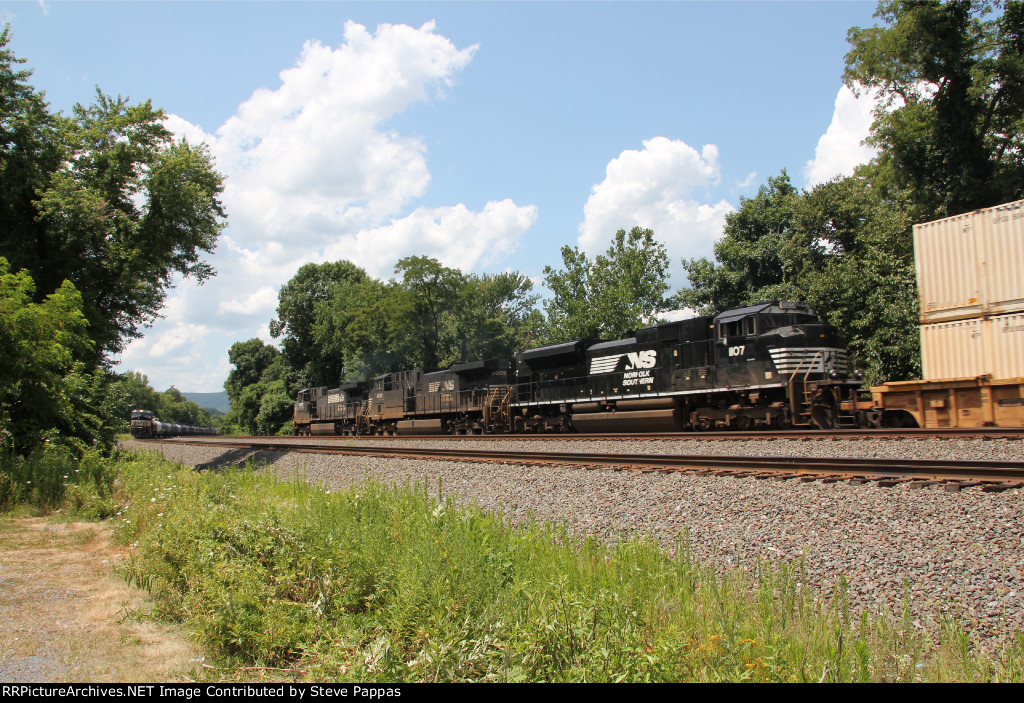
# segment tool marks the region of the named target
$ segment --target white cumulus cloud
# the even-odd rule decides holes
[[[513,250],[522,236],[537,220],[537,208],[533,206],[518,206],[509,199],[488,202],[482,211],[474,212],[462,204],[437,208],[419,208],[407,216],[380,227],[362,231],[342,239],[325,250],[327,260],[348,259],[381,278],[391,275],[396,260],[409,255],[426,255],[437,259],[444,265],[469,271],[476,266],[492,263]]]
[[[857,166],[868,162],[877,154],[877,150],[862,143],[868,137],[873,119],[873,112],[879,104],[878,91],[863,89],[859,98],[845,85],[840,88],[836,97],[832,120],[825,133],[820,137],[815,152],[815,157],[807,162],[804,169],[805,185],[809,188],[829,180],[834,177],[851,175]]]
[[[190,281],[180,286],[145,339],[133,341],[122,356],[121,367],[141,370],[162,386],[165,374],[177,374],[172,381],[182,388],[207,390],[213,368],[222,369],[223,354],[232,342],[256,336],[269,341],[266,321],[275,315],[277,290],[306,262],[348,259],[380,277],[390,276],[399,257],[425,254],[466,271],[493,263],[512,250],[537,217],[536,207],[497,198],[475,212],[462,203],[437,207],[415,207],[430,183],[426,144],[418,137],[397,132],[388,122],[413,105],[443,97],[475,54],[477,47],[458,48],[429,22],[418,28],[383,23],[373,31],[353,22],[345,23],[343,42],[335,47],[314,41],[306,42],[294,66],[280,72],[278,87],[257,89],[222,126],[209,133],[179,115],[168,115],[165,126],[194,145],[205,141],[226,179],[222,200],[231,220],[211,261],[218,274],[201,288]],[[176,361],[185,358],[194,366],[185,369]]]
[[[277,294],[274,288],[270,286],[263,286],[253,293],[244,297],[221,301],[218,306],[218,311],[243,315],[270,317],[277,308]]]
[[[681,272],[680,259],[711,255],[713,243],[723,230],[725,215],[735,209],[724,199],[714,203],[702,202],[701,196],[721,180],[717,146],[707,144],[699,151],[682,141],[659,137],[643,141],[643,150],[626,150],[607,164],[605,180],[595,185],[584,209],[584,220],[579,227],[578,245],[592,255],[606,249],[616,231],[637,226],[653,229],[657,240],[665,244],[671,260],[673,275]]]
[[[280,72],[281,85],[275,89],[258,89],[208,140],[220,169],[228,175],[224,201],[232,220],[232,231],[243,230],[246,244],[301,238],[305,248],[320,248],[329,244],[335,235],[377,225],[423,195],[430,179],[425,157],[426,147],[418,138],[401,135],[381,125],[413,104],[441,94],[471,59],[477,47],[458,49],[446,38],[435,33],[432,21],[417,29],[403,25],[380,25],[374,34],[354,22],[345,23],[344,43],[336,48],[312,41],[305,44],[296,66]],[[195,129],[175,122],[173,129],[195,140]]]
[[[195,360],[203,341],[210,331],[205,325],[189,324],[178,324],[158,335],[148,350],[149,355],[153,357],[175,357],[181,361]]]
[[[175,135],[177,139],[185,139],[190,145],[197,145],[203,143],[208,143],[212,141],[212,136],[206,133],[202,128],[175,114],[168,114],[164,121],[164,126]]]

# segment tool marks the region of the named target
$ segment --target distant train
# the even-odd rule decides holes
[[[138,409],[131,412],[130,431],[132,436],[138,439],[161,437],[166,437],[196,435],[216,435],[217,431],[214,427],[184,425],[173,423],[162,422],[154,418],[151,411]]]
[[[805,302],[775,301],[726,311],[712,317],[699,317],[640,329],[620,340],[579,339],[522,351],[513,359],[491,359],[458,364],[439,371],[407,370],[384,374],[372,380],[301,390],[294,408],[293,423],[295,435],[345,435],[482,434],[542,432],[631,432],[810,427],[880,427],[883,413],[869,401],[857,398],[862,375],[853,369],[835,328],[824,324]]]

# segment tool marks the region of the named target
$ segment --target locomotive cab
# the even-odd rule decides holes
[[[855,398],[860,382],[859,374],[851,374],[848,356],[834,327],[822,323],[813,309],[804,302],[774,301],[769,303],[728,311],[715,318],[717,363],[720,383],[730,388],[750,388],[746,401],[756,405],[768,403],[772,408],[772,422],[778,426],[810,425],[826,428],[842,425],[868,424],[864,409],[858,406]]]
[[[146,410],[136,409],[131,412],[130,421],[130,431],[133,437],[138,438],[148,438],[154,436],[153,417],[152,412]]]

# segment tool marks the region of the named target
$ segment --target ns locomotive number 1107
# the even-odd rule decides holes
[[[525,350],[512,359],[492,359],[460,364],[438,371],[415,369],[383,374],[372,380],[301,390],[295,405],[293,424],[296,435],[463,434],[546,432],[647,432],[691,430],[858,426],[879,426],[882,415],[868,402],[856,400],[861,374],[852,370],[835,328],[823,324],[806,302],[776,301],[727,311],[713,317],[699,317],[640,329],[627,338],[610,341],[581,339]]]

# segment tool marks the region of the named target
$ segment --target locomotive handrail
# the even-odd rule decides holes
[[[801,360],[796,368],[791,374],[789,382],[790,409],[794,424],[805,424],[799,422],[799,418],[806,413],[799,412],[798,405],[797,396],[793,389],[798,375],[806,362],[807,368],[803,375],[802,381],[804,400],[804,404],[806,404],[808,389],[807,391],[808,378],[810,374],[814,369],[815,364],[819,357],[823,357],[823,352],[819,350],[815,352],[813,357],[809,360],[805,359]]]

